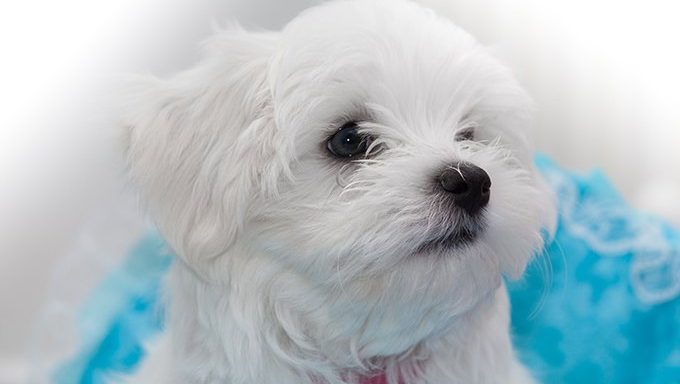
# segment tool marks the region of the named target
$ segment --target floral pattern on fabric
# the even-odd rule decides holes
[[[521,358],[543,383],[680,383],[680,272],[680,233],[656,217],[635,211],[627,205],[601,172],[595,171],[585,176],[563,171],[547,158],[539,156],[535,162],[556,193],[559,203],[559,222],[555,237],[542,256],[537,257],[529,267],[523,280],[509,284],[512,304],[512,323],[514,339]]]

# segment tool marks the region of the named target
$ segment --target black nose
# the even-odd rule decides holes
[[[491,181],[489,176],[482,168],[467,162],[453,164],[445,169],[439,178],[439,182],[442,188],[453,195],[455,203],[472,215],[478,213],[481,209],[487,205],[490,197],[490,191]]]

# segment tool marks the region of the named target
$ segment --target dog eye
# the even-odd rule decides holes
[[[455,140],[458,141],[471,141],[475,139],[475,128],[473,127],[467,127],[469,128],[465,128],[458,130],[455,134]]]
[[[327,144],[328,150],[334,155],[341,158],[350,158],[359,155],[365,154],[371,141],[371,137],[358,132],[359,127],[356,122],[348,122],[343,125],[335,134],[328,139]]]

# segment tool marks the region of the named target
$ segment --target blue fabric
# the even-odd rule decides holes
[[[512,329],[520,357],[544,383],[680,383],[680,232],[657,218],[637,212],[627,205],[601,172],[580,175],[562,170],[546,157],[537,156],[536,163],[558,195],[560,216],[555,239],[529,267],[523,281],[509,283],[512,305]],[[142,344],[160,330],[162,323],[158,292],[159,282],[173,259],[156,233],[150,233],[133,248],[125,263],[112,273],[92,295],[80,313],[83,345],[79,353],[56,369],[54,377],[57,384],[100,383],[112,375],[132,371],[143,357]]]
[[[537,157],[537,164],[558,195],[560,216],[555,238],[544,254],[533,261],[522,281],[510,284],[513,334],[522,359],[544,383],[680,383],[680,241],[680,233],[655,217],[640,213],[628,207],[601,172],[579,175],[562,170],[545,157]]]
[[[172,261],[172,255],[166,248],[162,239],[155,233],[149,233],[132,248],[123,264],[113,271],[92,294],[81,310],[78,317],[78,328],[81,334],[82,346],[78,354],[58,367],[54,373],[54,382],[58,384],[99,384],[117,382],[110,377],[131,372],[144,357],[143,344],[162,328],[162,309],[160,305],[159,287],[163,276]]]

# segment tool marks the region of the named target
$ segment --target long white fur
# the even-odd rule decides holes
[[[551,228],[555,208],[531,161],[531,150],[524,132],[531,121],[531,102],[508,71],[466,33],[418,4],[401,0],[335,1],[307,10],[278,33],[250,33],[237,28],[219,33],[206,43],[204,59],[193,68],[167,80],[141,79],[128,97],[129,113],[125,118],[127,151],[132,179],[138,184],[160,230],[179,256],[166,283],[168,301],[167,328],[137,374],[129,380],[134,383],[331,384],[355,383],[360,376],[384,370],[392,384],[400,377],[409,384],[529,383],[532,378],[514,357],[508,329],[509,306],[501,276],[520,277],[530,257],[542,247],[541,228]],[[420,244],[465,223],[465,217],[444,209],[428,191],[438,169],[465,160],[484,168],[492,180],[491,199],[485,213],[486,228],[472,244],[441,254],[414,254]],[[362,129],[374,135],[382,151],[371,159],[349,163],[332,159],[325,147],[325,140],[346,120],[363,120]],[[476,126],[476,143],[454,141],[457,130]]]

